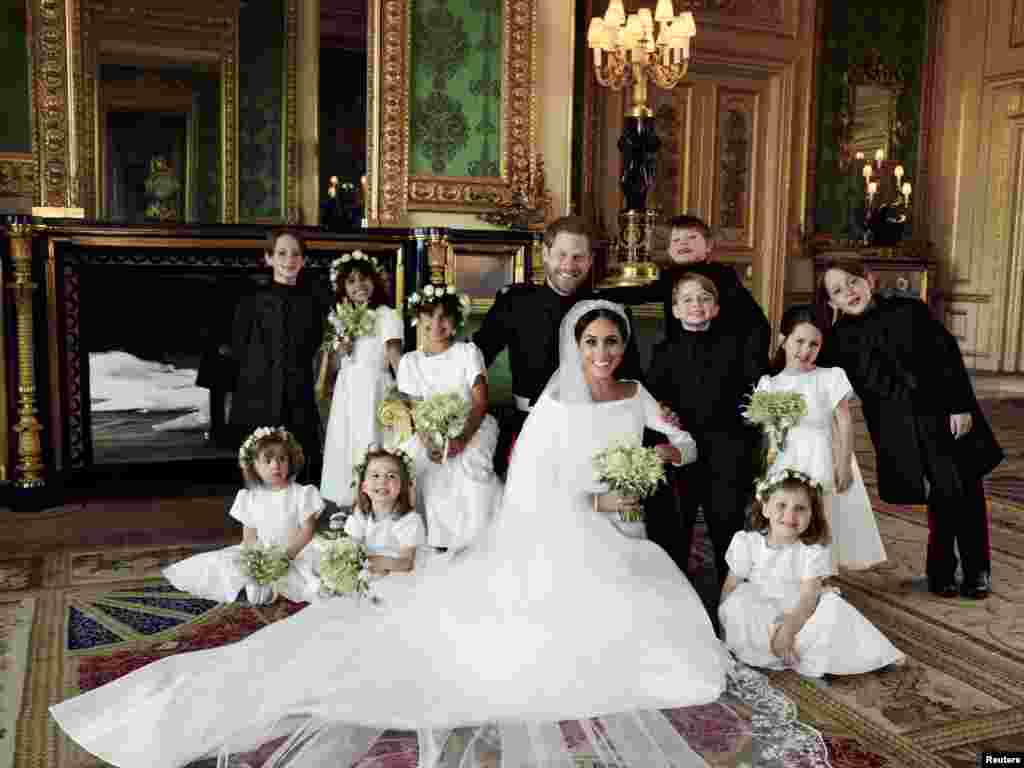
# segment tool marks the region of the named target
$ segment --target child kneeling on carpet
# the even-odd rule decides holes
[[[226,602],[234,601],[244,587],[249,603],[262,604],[272,603],[277,594],[297,602],[314,600],[320,583],[314,573],[311,548],[307,547],[313,537],[316,521],[325,504],[315,486],[297,484],[294,479],[305,464],[303,449],[291,433],[283,428],[260,427],[241,444],[239,462],[246,488],[239,491],[229,514],[244,524],[242,544],[197,555],[163,569],[164,576],[179,590],[208,599]],[[245,546],[280,547],[290,561],[287,573],[275,586],[260,586],[245,573],[239,563]]]
[[[904,661],[906,657],[855,608],[841,597],[837,589],[824,586],[824,579],[834,574],[828,524],[824,514],[820,485],[809,476],[795,469],[786,469],[759,482],[749,521],[750,530],[735,533],[726,556],[729,572],[723,588],[719,612],[725,643],[741,661],[753,666],[775,669],[791,668],[808,677],[861,673]]]
[[[346,521],[344,530],[353,539],[364,543],[368,551],[368,567],[372,575],[382,575],[394,572],[408,572],[414,569],[417,549],[425,543],[425,527],[421,516],[416,512],[413,498],[412,461],[401,449],[387,450],[378,446],[371,446],[362,462],[354,466],[352,474],[358,484],[355,510]]]

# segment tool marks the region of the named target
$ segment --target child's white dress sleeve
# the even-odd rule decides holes
[[[355,510],[347,519],[344,526],[344,532],[353,539],[358,540],[363,540],[366,536],[367,519],[361,511]]]
[[[414,511],[406,514],[394,523],[392,534],[397,542],[399,548],[420,547],[425,543],[425,527],[421,516]]]
[[[251,504],[253,495],[252,491],[248,489],[242,489],[237,494],[234,502],[229,512],[229,515],[240,522],[245,526],[253,528],[257,528],[257,525]]]
[[[805,545],[801,579],[825,578],[835,574],[831,548],[818,544]]]
[[[755,388],[755,391],[771,392],[773,390],[772,381],[772,376],[766,374],[761,376]]]
[[[401,357],[397,374],[396,381],[399,391],[413,397],[419,397],[423,396],[418,383],[418,378],[415,374],[415,357],[418,353],[414,351],[405,354]]]
[[[828,382],[828,391],[829,403],[832,410],[836,408],[843,399],[852,394],[853,388],[844,370],[840,367],[832,367],[830,371]]]
[[[482,354],[478,347],[471,342],[465,342],[462,346],[462,363],[464,380],[467,391],[471,391],[478,377],[483,376],[486,380],[486,368]]]
[[[671,445],[679,450],[681,455],[681,460],[678,464],[673,462],[673,466],[681,466],[692,463],[697,460],[697,448],[696,443],[691,434],[671,424],[663,419],[660,406],[653,396],[643,385],[638,383],[638,391],[637,396],[641,399],[646,427],[665,435]]]
[[[393,340],[403,341],[404,337],[404,329],[402,320],[400,314],[395,310],[391,308],[382,306],[378,308],[379,318],[378,335],[384,343]]]
[[[757,542],[751,541],[751,535],[760,535],[739,530],[732,538],[725,557],[731,574],[735,575],[737,579],[743,580],[748,578],[752,570],[754,562],[754,554],[751,545]]]
[[[318,489],[312,485],[297,485],[294,500],[295,523],[297,527],[302,527],[310,517],[318,517],[325,505]]]

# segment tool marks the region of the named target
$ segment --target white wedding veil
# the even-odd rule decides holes
[[[592,402],[592,396],[584,375],[582,357],[576,335],[576,326],[580,319],[592,311],[605,309],[622,318],[626,329],[626,336],[623,340],[624,344],[628,343],[631,331],[629,320],[622,305],[602,299],[581,301],[574,305],[562,320],[559,331],[559,366],[546,385],[545,392],[553,399],[568,403]]]

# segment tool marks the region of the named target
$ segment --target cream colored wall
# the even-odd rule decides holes
[[[969,366],[990,371],[1024,371],[1024,357],[1021,346],[1024,292],[1024,0],[941,0],[935,109],[931,119],[929,206],[925,223],[941,262],[940,279],[945,295],[945,323],[958,339]]]

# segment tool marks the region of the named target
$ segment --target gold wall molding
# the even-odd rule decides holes
[[[988,304],[993,302],[992,296],[988,294],[972,293],[953,293],[945,295],[945,300],[952,303]]]
[[[30,28],[32,32],[32,71],[34,116],[33,135],[33,153],[36,169],[34,200],[37,205],[63,207],[74,204],[69,175],[69,132],[66,11],[64,0],[33,0],[30,9]]]
[[[300,220],[299,176],[299,145],[297,112],[298,104],[297,71],[298,49],[298,0],[286,0],[285,9],[285,79],[284,150],[285,162],[284,197],[284,218],[290,224],[297,224]]]
[[[496,195],[510,199],[517,183],[529,183],[532,161],[536,153],[535,56],[536,22],[536,0],[504,0],[501,150],[501,177],[477,177],[409,176],[409,157],[411,0],[378,0],[369,15],[370,61],[368,76],[368,168],[371,223],[385,225],[401,224],[409,211],[479,211],[491,207],[477,197]]]
[[[31,153],[0,153],[0,197],[25,198],[31,206],[35,194],[37,175],[37,162]]]

